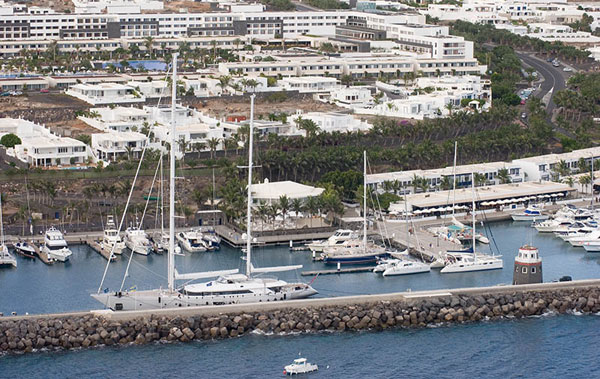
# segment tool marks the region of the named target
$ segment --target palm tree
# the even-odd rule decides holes
[[[573,187],[575,182],[575,181],[572,176],[568,176],[561,181],[566,184],[570,187]]]
[[[497,178],[499,179],[501,184],[511,183],[509,182],[511,182],[511,177],[510,177],[508,169],[504,168],[500,169],[499,169],[497,173]]]
[[[291,202],[291,209],[295,212],[296,216],[296,221],[298,220],[300,212],[302,212],[304,209],[304,205],[301,199],[299,198],[293,198]]]
[[[481,173],[475,172],[474,174],[475,187],[481,186],[486,183],[487,179],[487,177],[486,175]]]
[[[454,108],[454,104],[451,102],[450,102],[444,106],[449,112],[449,116],[452,116],[452,112]]]
[[[154,40],[153,37],[149,36],[144,38],[144,43],[148,54],[152,57],[154,56],[153,45]]]
[[[210,149],[210,158],[213,159],[217,148],[220,142],[220,140],[219,138],[215,138],[213,137],[207,141],[207,143]]]
[[[198,189],[194,189],[192,193],[192,198],[196,204],[198,209],[200,209],[206,200],[207,199],[206,194],[205,192]]]
[[[225,93],[227,92],[227,88],[229,85],[231,81],[231,76],[227,75],[226,75],[219,77],[219,83],[216,85],[222,88],[223,93]]]
[[[587,187],[591,182],[591,176],[589,175],[580,176],[578,181],[582,186],[585,190],[586,193],[587,191]]]
[[[285,225],[285,218],[290,208],[290,202],[289,198],[285,195],[283,195],[279,197],[278,207],[281,211],[282,216],[284,225]]]
[[[310,225],[312,228],[312,223],[313,217],[318,211],[319,207],[318,198],[311,196],[306,199],[305,208],[308,213],[309,213],[310,217]]]

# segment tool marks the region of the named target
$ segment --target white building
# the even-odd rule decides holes
[[[170,93],[169,86],[167,82],[163,80],[151,81],[129,81],[126,85],[132,88],[144,97],[148,99],[150,98],[169,97]]]
[[[373,104],[373,98],[371,94],[371,89],[368,87],[361,87],[358,86],[354,87],[346,87],[331,91],[329,101],[335,103],[340,106],[345,107],[365,107]]]
[[[559,162],[564,161],[568,169],[574,173],[579,172],[578,163],[580,159],[584,159],[587,165],[591,165],[592,157],[595,161],[600,159],[600,147],[583,149],[561,154],[551,154],[527,158],[518,159],[513,161],[521,166],[525,174],[528,181],[547,181],[556,178],[557,172]]]
[[[14,156],[20,160],[29,164],[34,167],[45,167],[78,165],[86,164],[89,157],[95,160],[88,148],[83,142],[76,140],[72,138],[56,136],[48,129],[41,125],[36,124],[30,121],[19,119],[5,118],[0,120],[0,136],[10,133],[17,135],[21,140],[21,144],[17,145],[12,149],[8,149],[7,153]]]
[[[80,119],[89,125],[103,131],[114,131],[123,132],[141,130],[145,123],[150,123],[150,116],[147,110],[131,107],[126,107],[119,106],[112,108],[108,107],[98,108],[91,108],[89,112],[88,116],[80,116],[79,119]]]
[[[251,189],[253,204],[257,205],[262,203],[269,204],[278,202],[281,197],[285,196],[289,199],[299,199],[303,201],[310,197],[317,197],[325,190],[322,188],[314,187],[290,181],[270,182],[266,179],[264,183],[252,184],[250,188]]]
[[[129,158],[139,158],[141,151],[148,143],[148,139],[144,134],[130,131],[122,132],[110,131],[105,133],[97,133],[91,134],[91,138],[92,148],[95,154],[98,158],[108,162],[115,161],[122,156],[126,156]]]
[[[303,76],[299,77],[290,77],[284,78],[278,81],[278,86],[286,90],[293,91],[298,91],[301,93],[329,92],[341,88],[337,79],[333,77],[315,76]]]
[[[184,78],[180,80],[183,82],[186,91],[189,91],[191,89],[196,97],[202,97],[221,96],[223,92],[223,88],[219,86],[220,82],[219,80],[211,78],[190,78],[188,79]]]
[[[340,132],[355,131],[365,131],[373,127],[369,123],[355,118],[350,114],[335,112],[308,112],[304,113],[298,110],[295,116],[291,116],[294,121],[301,117],[302,119],[311,120],[318,126],[321,131],[330,133],[336,131]],[[304,133],[304,131],[294,128],[294,133]]]
[[[65,94],[75,97],[92,105],[116,104],[129,103],[138,103],[145,102],[146,98],[130,86],[112,83],[103,83],[99,84],[77,84],[69,88]]]

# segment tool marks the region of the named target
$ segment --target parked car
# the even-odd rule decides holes
[[[569,67],[564,67],[563,70],[565,72],[572,72],[573,70]]]
[[[554,60],[554,58],[550,57],[551,58],[547,58],[546,61],[549,62],[553,62]]]
[[[40,93],[49,93],[49,89],[45,88],[41,89],[40,88]]]
[[[551,64],[555,67],[559,67],[561,65],[557,62],[554,62]]]
[[[526,119],[527,117],[527,113],[523,112],[521,115],[522,120],[523,119]]]

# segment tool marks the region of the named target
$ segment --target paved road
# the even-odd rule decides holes
[[[545,61],[524,53],[516,53],[519,58],[525,63],[533,68],[545,78],[541,85],[540,97],[543,98],[552,90],[547,106],[548,113],[551,115],[556,106],[552,98],[553,94],[560,90],[564,89],[566,85],[562,70],[558,68],[553,67],[551,63]]]

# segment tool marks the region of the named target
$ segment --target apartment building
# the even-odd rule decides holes
[[[104,133],[95,133],[91,134],[91,146],[95,154],[98,158],[108,162],[112,162],[122,157],[135,158],[139,158],[142,150],[148,143],[148,138],[143,134],[138,132],[128,131],[119,132],[113,131],[109,131]]]

